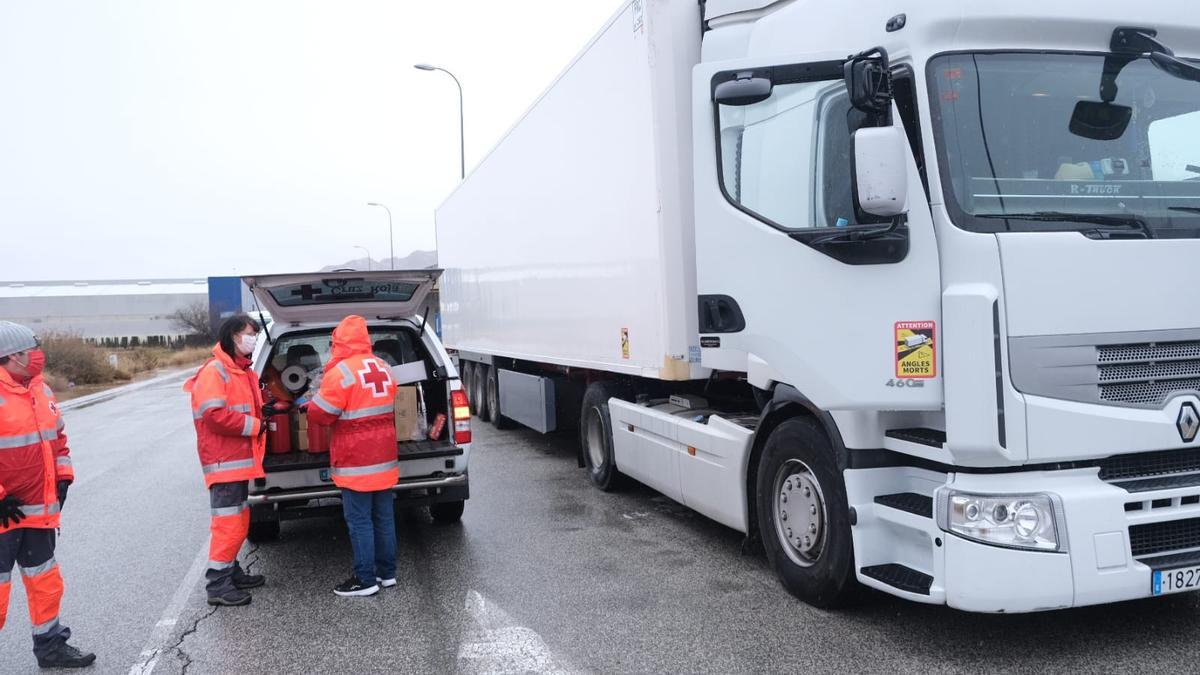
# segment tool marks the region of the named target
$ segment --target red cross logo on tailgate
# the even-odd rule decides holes
[[[391,376],[389,370],[380,368],[378,362],[374,360],[369,360],[363,370],[358,371],[359,378],[364,388],[372,389],[372,395],[377,398],[387,396],[387,386],[391,381]]]

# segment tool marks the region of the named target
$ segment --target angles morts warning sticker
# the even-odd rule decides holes
[[[936,378],[936,323],[932,321],[921,321],[919,322],[897,322],[895,326],[896,378]]]

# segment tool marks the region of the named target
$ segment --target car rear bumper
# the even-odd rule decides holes
[[[333,485],[316,488],[305,488],[264,492],[250,495],[247,501],[252,506],[292,502],[307,502],[315,499],[336,498],[341,496],[341,490]],[[469,484],[468,477],[466,473],[462,474],[423,478],[402,479],[392,488],[393,492],[401,493],[419,490],[439,490],[455,488],[467,488]]]

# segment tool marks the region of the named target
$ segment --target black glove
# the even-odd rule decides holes
[[[272,416],[286,412],[291,408],[291,404],[287,402],[271,401],[263,406],[261,410],[264,419]]]
[[[13,496],[8,496],[0,501],[0,527],[8,528],[11,521],[14,526],[20,523],[26,516],[20,509],[22,502]]]
[[[58,480],[56,486],[57,495],[60,506],[60,510],[65,504],[70,484],[71,486],[71,481],[67,480]]]

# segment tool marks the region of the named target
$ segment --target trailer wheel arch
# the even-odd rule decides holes
[[[814,404],[796,388],[791,385],[781,383],[772,388],[770,400],[763,409],[754,437],[745,475],[748,539],[756,539],[758,530],[756,492],[758,464],[767,440],[775,429],[784,421],[798,417],[808,417],[814,419],[824,431],[834,449],[837,466],[844,472],[849,458],[842,437],[832,416]]]

